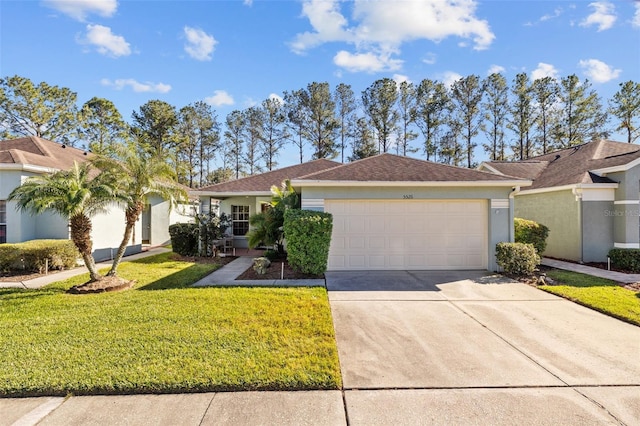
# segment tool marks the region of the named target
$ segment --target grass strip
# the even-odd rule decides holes
[[[168,253],[122,264],[119,275],[138,281],[133,290],[80,296],[65,294],[64,289],[86,281],[87,277],[77,277],[36,290],[0,289],[0,396],[15,396],[195,392],[229,390],[256,390],[339,389],[341,384],[337,351],[326,290],[322,288],[188,288],[217,265],[177,261]]]
[[[548,270],[547,275],[559,283],[558,285],[547,285],[538,287],[546,291],[560,296],[606,314],[636,325],[640,325],[640,293],[621,287],[615,281],[569,271],[559,270]]]

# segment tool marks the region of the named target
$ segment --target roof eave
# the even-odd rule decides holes
[[[60,170],[59,169],[48,167],[28,164],[18,163],[4,163],[0,165],[0,170],[11,171],[24,171],[38,173],[54,173]]]
[[[468,181],[338,181],[316,180],[291,180],[292,186],[303,187],[346,187],[350,186],[369,187],[405,187],[409,186],[422,187],[462,187],[466,186],[479,187],[497,187],[532,186],[532,180],[512,180]]]
[[[199,197],[205,196],[214,197],[223,197],[227,198],[232,197],[261,196],[271,197],[272,193],[269,191],[223,191],[219,192],[213,191],[208,191],[194,190],[189,193]]]
[[[622,172],[628,171],[630,169],[640,164],[640,157],[634,160],[627,163],[615,166],[608,167],[597,169],[590,170],[590,172],[601,175],[609,173]]]
[[[554,192],[566,190],[585,189],[617,189],[620,185],[617,183],[580,183],[578,184],[572,184],[559,186],[555,186],[542,188],[538,188],[525,190],[520,191],[516,196],[524,195],[528,195],[540,193],[550,192]]]

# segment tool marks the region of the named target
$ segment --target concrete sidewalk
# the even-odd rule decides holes
[[[622,283],[631,283],[640,282],[640,274],[630,274],[614,271],[610,271],[575,263],[546,258],[543,258],[541,262],[542,265],[551,267],[580,273],[607,279]]]
[[[34,279],[17,282],[0,282],[0,288],[12,288],[35,289],[40,288],[49,284],[83,274],[88,272],[84,266],[72,269],[54,272]],[[163,247],[154,247],[147,250],[129,256],[123,257],[122,262],[130,261],[167,252],[172,250]],[[96,263],[98,269],[110,267],[112,263],[111,261]]]

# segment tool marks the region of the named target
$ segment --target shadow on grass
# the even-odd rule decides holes
[[[145,291],[154,290],[181,289],[188,288],[192,288],[191,285],[214,271],[205,270],[197,265],[193,265],[178,272],[169,275],[145,285],[135,288],[135,290],[141,290]]]

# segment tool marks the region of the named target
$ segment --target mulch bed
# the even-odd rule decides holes
[[[324,275],[305,274],[297,271],[290,267],[286,260],[274,260],[267,269],[266,274],[260,275],[255,272],[251,266],[239,276],[236,280],[277,280],[281,279],[282,265],[284,262],[284,279],[292,280],[299,279],[324,279]]]

